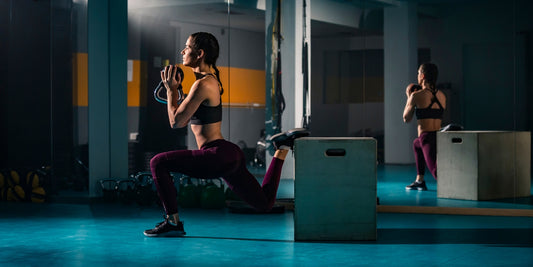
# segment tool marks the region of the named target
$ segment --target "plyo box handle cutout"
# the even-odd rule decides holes
[[[452,137],[451,140],[452,143],[457,144],[461,144],[462,142],[462,138],[458,137]]]
[[[344,157],[346,154],[346,150],[342,148],[330,148],[325,151],[325,155],[328,157]]]

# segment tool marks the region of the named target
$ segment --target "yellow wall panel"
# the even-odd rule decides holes
[[[127,103],[128,107],[139,107],[141,103],[141,68],[141,61],[139,60],[132,60],[133,64],[132,73],[132,80],[127,82],[128,96],[128,101]]]
[[[260,106],[264,107],[265,103],[265,71],[239,68],[218,67],[220,72],[222,82],[224,89],[224,93],[222,96],[222,100],[225,105],[229,104],[233,106]],[[185,78],[183,82],[184,91],[186,94],[194,82],[194,75],[191,69],[182,65],[179,66],[184,70]]]
[[[222,99],[224,105],[254,107],[264,107],[265,103],[265,71],[240,68],[219,67],[222,82],[224,89],[224,93]],[[132,80],[127,82],[128,96],[128,107],[133,107],[146,106],[146,101],[153,101],[152,96],[152,90],[155,88],[147,88],[146,66],[146,62],[138,60],[133,60]],[[76,53],[73,58],[73,106],[88,106],[88,53]],[[195,80],[193,72],[190,68],[181,66],[185,74],[183,85],[186,94]]]
[[[76,53],[73,57],[73,106],[88,106],[88,53]]]

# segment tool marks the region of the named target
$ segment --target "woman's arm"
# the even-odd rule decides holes
[[[183,98],[183,94],[178,93],[178,88],[181,83],[181,78],[179,74],[176,77],[176,67],[172,66],[167,66],[161,73],[162,80],[167,90],[167,111],[171,128],[182,128],[187,126],[190,119],[199,106],[206,98],[201,93],[206,90],[201,90],[202,83],[198,80],[193,84],[189,93],[184,99],[177,99],[181,96]]]
[[[204,87],[204,82],[198,79],[192,86],[188,94],[179,105],[178,103],[178,94],[177,90],[167,90],[167,95],[172,101],[167,101],[167,111],[169,118],[170,127],[174,129],[178,128],[182,128],[187,126],[191,118],[198,108],[207,98],[206,90]]]
[[[414,114],[415,108],[415,92],[417,91],[415,88],[416,85],[411,84],[407,86],[406,90],[407,100],[404,108],[403,117],[404,122],[409,123],[412,119]]]

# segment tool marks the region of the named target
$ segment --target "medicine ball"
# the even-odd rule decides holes
[[[26,194],[23,188],[19,185],[15,185],[15,186],[9,188],[7,192],[7,199],[8,201],[21,202],[25,200]]]
[[[7,194],[8,188],[6,187],[2,188],[0,188],[0,200],[2,201],[6,201],[7,199]]]
[[[0,173],[0,189],[4,188],[6,184],[5,177],[1,171]]]
[[[35,187],[37,188],[33,188],[31,194],[31,202],[37,203],[41,203],[45,202],[46,196],[46,192],[44,188],[42,187]]]
[[[31,171],[27,173],[26,178],[26,183],[28,186],[29,187],[34,188],[41,187],[42,185],[42,179],[39,173],[40,172],[33,171]]]
[[[20,185],[20,177],[17,171],[13,170],[11,170],[8,172],[7,183],[9,187],[12,187],[16,185]]]

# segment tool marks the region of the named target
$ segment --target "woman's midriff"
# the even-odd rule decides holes
[[[198,148],[200,148],[205,144],[215,140],[222,139],[223,139],[223,137],[221,133],[221,122],[218,122],[209,124],[201,125],[192,125],[191,123],[191,129],[196,139]]]
[[[442,122],[442,120],[440,119],[419,119],[418,121],[417,119],[418,127],[418,135],[419,137],[422,132],[432,132],[440,130]]]

